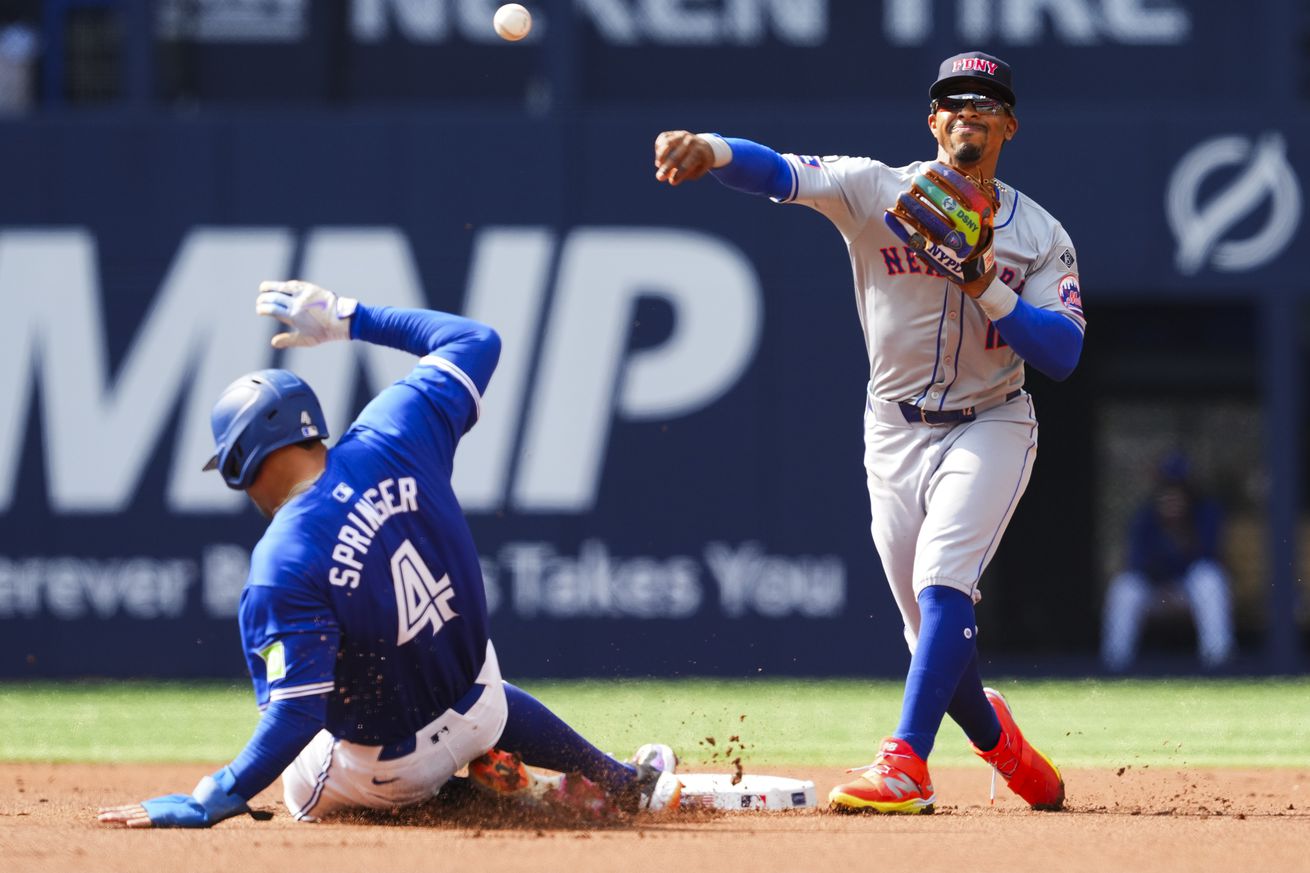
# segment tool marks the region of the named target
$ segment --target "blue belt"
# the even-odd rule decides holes
[[[910,403],[902,401],[898,405],[907,422],[935,425],[972,421],[976,418],[978,411],[976,407],[972,406],[957,410],[935,411],[927,410]],[[1019,396],[1022,392],[1019,388],[1005,395],[1004,402],[1008,402]]]
[[[415,751],[420,735],[424,736],[433,744],[439,743],[442,735],[449,728],[441,727],[432,728],[430,725],[418,734],[412,734],[401,740],[383,746],[378,758],[379,761],[393,760],[407,756]],[[474,684],[469,691],[451,706],[446,712],[454,711],[464,716],[480,698],[487,686],[480,684]]]

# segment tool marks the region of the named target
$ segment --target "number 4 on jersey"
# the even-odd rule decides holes
[[[433,633],[439,633],[445,622],[459,615],[450,605],[455,593],[448,574],[437,580],[411,542],[407,538],[391,557],[391,565],[399,622],[397,646],[403,645],[416,637],[426,624],[431,624]]]

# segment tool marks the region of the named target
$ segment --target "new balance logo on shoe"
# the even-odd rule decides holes
[[[930,814],[934,811],[935,794],[925,763],[906,742],[893,737],[881,742],[878,757],[863,775],[848,783],[834,787],[829,796],[829,805],[834,811],[906,814]]]
[[[919,793],[920,789],[917,783],[905,774],[895,773],[882,774],[881,780],[884,788],[894,794],[898,800]]]

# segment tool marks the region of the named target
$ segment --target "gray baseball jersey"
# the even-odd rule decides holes
[[[1029,481],[1036,455],[1038,427],[1031,397],[1018,392],[1024,381],[1024,367],[976,302],[943,277],[933,274],[885,225],[882,214],[909,186],[921,163],[895,168],[867,158],[784,155],[795,176],[792,191],[780,201],[806,204],[828,217],[845,236],[854,273],[856,301],[871,365],[865,416],[865,462],[872,517],[871,532],[904,623],[907,642],[915,646],[920,618],[917,596],[926,585],[947,585],[980,600],[979,582]],[[997,183],[1001,201],[995,223],[996,276],[1034,307],[1059,312],[1084,328],[1076,255],[1068,235],[1047,211],[1009,186]],[[907,402],[934,412],[978,408],[976,418],[946,427],[909,421],[898,404]]]
[[[896,168],[868,158],[831,156],[822,158],[785,154],[796,178],[791,194],[780,202],[804,203],[828,217],[842,233],[848,245],[854,275],[856,300],[870,360],[870,395],[878,399],[910,402],[930,410],[950,410],[995,403],[1024,384],[1023,361],[1010,350],[978,305],[945,279],[931,273],[884,224],[883,213],[910,184],[921,163]],[[998,181],[1001,201],[995,224],[995,249],[999,279],[1037,308],[1058,311],[1084,328],[1075,249],[1063,227],[1036,202]]]

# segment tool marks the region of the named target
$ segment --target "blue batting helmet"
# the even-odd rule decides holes
[[[266,369],[248,373],[230,384],[221,395],[211,414],[211,424],[217,451],[204,467],[205,471],[218,469],[229,488],[244,490],[251,485],[263,460],[275,450],[292,444],[314,439],[324,440],[329,435],[319,402],[309,385],[289,370]]]

